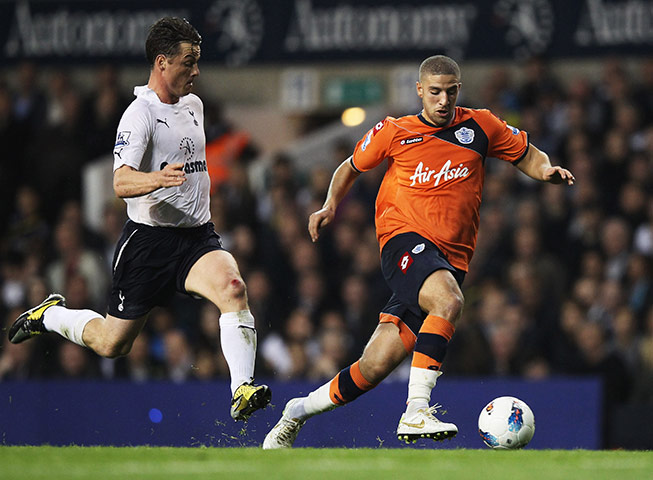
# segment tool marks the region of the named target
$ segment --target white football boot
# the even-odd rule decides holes
[[[446,423],[439,420],[434,416],[440,406],[437,404],[427,409],[420,409],[408,418],[404,412],[401,418],[397,430],[397,436],[399,440],[408,443],[414,443],[421,438],[428,438],[439,441],[455,436],[458,432],[457,426],[451,423]]]
[[[286,414],[292,405],[301,400],[298,398],[290,400],[285,407],[281,418],[275,426],[270,431],[266,436],[263,443],[263,449],[276,449],[291,448],[301,428],[305,424],[305,420],[301,420],[297,418],[292,418]]]

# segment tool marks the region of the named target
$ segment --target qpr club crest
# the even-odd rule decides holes
[[[462,144],[466,145],[472,143],[474,139],[474,130],[464,127],[463,127],[454,132],[456,139]]]

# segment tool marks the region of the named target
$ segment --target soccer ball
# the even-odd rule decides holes
[[[533,412],[525,402],[514,397],[505,396],[494,399],[481,410],[478,421],[479,433],[484,443],[492,449],[518,449],[527,445],[534,435],[535,425]]]

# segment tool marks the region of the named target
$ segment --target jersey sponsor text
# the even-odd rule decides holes
[[[451,168],[451,160],[448,160],[442,167],[440,171],[436,173],[436,171],[424,166],[423,162],[420,162],[417,166],[413,175],[408,179],[413,181],[410,186],[414,186],[416,182],[420,184],[429,183],[434,178],[435,178],[433,187],[439,186],[441,180],[446,181],[458,178],[463,178],[469,176],[469,169],[461,163],[458,167]]]

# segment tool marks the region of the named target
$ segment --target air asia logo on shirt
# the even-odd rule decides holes
[[[468,176],[470,172],[462,163],[457,167],[451,168],[451,160],[447,160],[439,172],[430,169],[424,166],[423,162],[420,162],[416,168],[414,174],[408,179],[413,181],[410,186],[414,186],[416,183],[423,184],[434,181],[433,187],[437,187],[442,180],[443,182],[457,178],[463,178]]]
[[[402,273],[406,274],[408,268],[412,265],[413,261],[413,259],[409,253],[410,252],[405,252],[398,263],[398,265]]]

